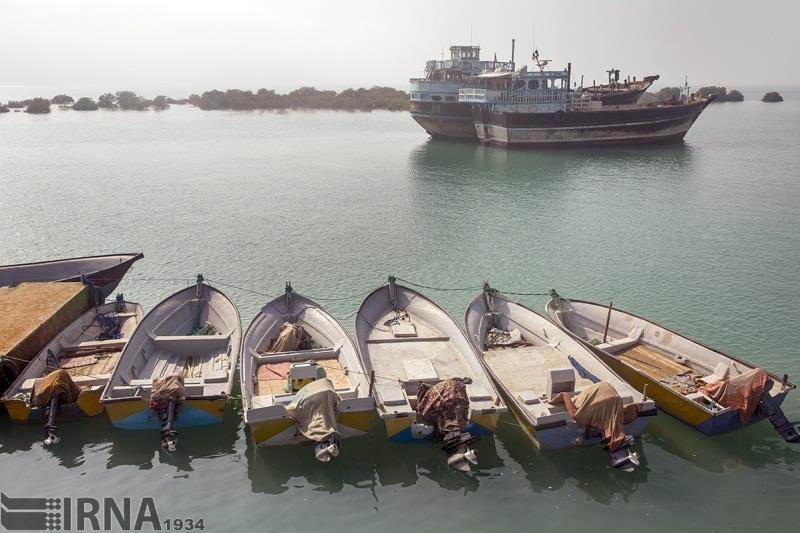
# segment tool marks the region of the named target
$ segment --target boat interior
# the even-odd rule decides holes
[[[375,389],[382,417],[408,416],[415,413],[419,384],[434,384],[450,378],[469,377],[473,382],[466,386],[472,413],[487,412],[500,405],[499,399],[467,339],[453,319],[437,306],[420,295],[398,286],[399,309],[395,309],[390,302],[386,286],[371,296],[363,305],[359,313],[356,327],[366,368],[375,372]]]
[[[284,296],[267,305],[251,326],[245,341],[245,357],[242,370],[244,376],[243,385],[252,409],[277,405],[289,406],[302,386],[315,379],[325,377],[330,379],[336,391],[342,399],[348,399],[368,396],[368,386],[353,345],[346,333],[334,319],[310,300],[294,295],[294,312],[290,312],[283,304]],[[296,350],[284,351],[275,351],[273,347],[286,323],[301,327],[310,338],[302,343]]]
[[[567,327],[583,340],[612,355],[623,363],[712,412],[719,412],[726,409],[698,390],[700,386],[741,375],[754,367],[706,347],[645,320],[615,309],[608,315],[608,307],[586,302],[570,302],[566,313],[561,310],[555,311],[548,303],[548,311],[566,319]],[[782,384],[774,381],[769,394],[778,394],[782,388]],[[608,318],[607,332],[605,325]]]
[[[626,405],[644,400],[641,395],[618,377],[591,353],[545,318],[522,306],[500,296],[492,297],[494,313],[487,313],[482,295],[472,303],[467,313],[466,320],[468,332],[476,341],[484,356],[484,361],[496,380],[514,402],[527,413],[531,422],[537,425],[548,424],[569,419],[563,403],[549,403],[550,399],[561,393],[578,394],[598,380],[606,381],[615,388]]]
[[[129,343],[112,381],[105,394],[106,398],[128,398],[132,397],[149,398],[153,380],[177,373],[183,374],[187,397],[219,396],[230,392],[233,371],[238,353],[240,330],[238,313],[232,303],[223,295],[207,286],[202,299],[192,297],[196,288],[192,287],[175,295],[161,304],[148,315]]]
[[[106,384],[114,369],[125,345],[142,318],[143,312],[140,304],[123,302],[121,311],[117,312],[113,303],[103,305],[88,311],[59,334],[31,361],[12,388],[8,391],[7,396],[12,397],[18,394],[30,395],[40,380],[57,367],[66,370],[78,387],[100,387]],[[109,331],[117,326],[119,338],[106,338]]]

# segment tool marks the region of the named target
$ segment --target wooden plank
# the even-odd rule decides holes
[[[692,370],[647,346],[641,344],[637,344],[622,351],[617,354],[621,361],[651,377],[657,380],[665,379],[678,374],[683,374]]]

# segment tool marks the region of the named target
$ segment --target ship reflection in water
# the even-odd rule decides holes
[[[472,183],[482,187],[491,187],[501,184],[511,185],[521,183],[567,180],[589,180],[612,176],[614,180],[662,180],[672,177],[689,179],[696,153],[691,145],[682,142],[660,145],[646,145],[631,147],[617,147],[529,150],[510,150],[477,143],[429,139],[411,152],[409,160],[414,177],[419,180],[451,181],[465,187]]]

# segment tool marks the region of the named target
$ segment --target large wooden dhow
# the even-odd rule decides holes
[[[266,304],[253,321],[245,334],[240,372],[244,419],[258,446],[272,446],[307,443],[315,443],[315,457],[327,462],[339,452],[339,440],[367,434],[374,411],[374,405],[366,376],[353,341],[338,321],[315,302],[298,294],[287,284],[285,294]]]
[[[480,60],[480,46],[450,46],[451,59],[429,60],[426,64],[424,77],[410,79],[409,106],[411,116],[431,137],[467,140],[477,140],[470,103],[459,102],[459,91],[466,79],[488,71],[514,71],[513,48],[511,62]]]
[[[465,449],[477,436],[494,433],[500,415],[507,409],[462,329],[445,310],[415,290],[398,284],[393,276],[388,282],[367,296],[356,314],[356,335],[364,369],[374,377],[374,395],[377,413],[385,425],[387,436],[391,442],[412,442],[444,438],[444,448],[448,455],[448,463],[455,468],[467,470],[475,455]],[[444,429],[425,414],[431,398],[426,392],[441,390],[459,405],[445,407],[462,419],[461,427]],[[440,420],[449,416],[439,415]]]
[[[95,307],[86,312],[60,332],[35,356],[2,397],[2,401],[12,421],[45,424],[46,444],[58,442],[56,423],[68,420],[100,415],[104,411],[100,398],[125,345],[141,320],[143,313],[141,305],[126,301],[119,295],[116,301]]]
[[[483,292],[470,303],[465,316],[466,331],[475,348],[482,356],[487,370],[523,429],[540,449],[561,449],[580,446],[604,445],[611,455],[612,465],[629,471],[638,465],[638,455],[628,449],[635,439],[640,437],[650,417],[656,414],[655,403],[626,383],[595,355],[556,324],[486,285]]]
[[[647,389],[647,395],[655,400],[658,408],[706,434],[713,435],[732,431],[767,417],[781,436],[788,442],[800,442],[800,437],[794,424],[787,420],[780,407],[788,393],[795,388],[786,375],[781,377],[767,372],[750,363],[700,343],[656,323],[609,305],[561,298],[554,290],[546,306],[547,314],[587,347],[593,350],[613,369],[639,391]]]
[[[685,93],[679,101],[639,104],[606,105],[595,99],[590,90],[570,90],[571,66],[562,71],[547,71],[489,72],[469,79],[459,93],[459,101],[472,104],[473,121],[478,138],[485,143],[506,146],[535,147],[558,147],[666,143],[682,140],[702,112],[714,98],[703,98]]]
[[[0,287],[13,286],[23,282],[40,282],[63,281],[69,282],[88,281],[100,290],[103,299],[110,296],[133,264],[144,257],[142,253],[103,255],[44,261],[40,262],[0,266]]]
[[[103,393],[101,400],[112,423],[116,428],[136,430],[161,430],[162,447],[171,451],[177,446],[177,429],[221,422],[234,382],[234,373],[240,350],[242,330],[238,309],[225,294],[205,283],[199,275],[197,283],[174,294],[160,303],[144,317],[123,350],[119,361]]]

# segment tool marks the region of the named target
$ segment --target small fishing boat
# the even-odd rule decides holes
[[[137,303],[127,302],[118,294],[116,301],[93,308],[82,315],[54,337],[31,361],[1,398],[13,422],[45,423],[45,445],[56,444],[60,440],[56,435],[56,422],[97,415],[103,412],[100,396],[125,346],[143,315],[142,307]]]
[[[786,375],[781,377],[768,373],[752,364],[702,344],[656,323],[609,305],[561,298],[555,291],[551,291],[551,298],[546,305],[547,314],[578,340],[598,354],[607,364],[639,391],[647,387],[647,394],[655,400],[657,407],[702,432],[711,435],[732,431],[767,417],[781,436],[789,442],[799,442],[800,435],[779,409],[787,394],[795,388]]]
[[[160,303],[144,317],[126,346],[101,398],[112,424],[117,428],[136,430],[161,430],[162,448],[173,452],[177,445],[177,429],[222,422],[227,398],[231,393],[241,341],[241,324],[238,310],[232,301],[220,291],[206,284],[200,274],[196,284],[174,294]]]
[[[83,276],[102,292],[103,299],[110,296],[133,264],[144,257],[142,253],[121,254],[93,256],[11,265],[0,266],[0,286],[13,286],[23,282],[80,281]]]
[[[285,294],[273,300],[263,307],[246,332],[243,344],[241,383],[245,423],[249,426],[257,445],[273,446],[314,442],[316,459],[326,462],[339,453],[339,440],[367,434],[375,406],[369,391],[369,383],[352,340],[337,320],[313,301],[294,292],[287,282]]]
[[[471,302],[465,314],[466,331],[476,350],[481,353],[487,370],[523,429],[540,449],[557,449],[604,444],[615,467],[631,470],[638,465],[638,456],[627,448],[640,436],[651,416],[656,414],[655,403],[626,383],[589,350],[584,347],[561,328],[544,317],[491,288],[486,284],[482,293]]]
[[[408,442],[443,439],[449,465],[459,470],[469,470],[469,464],[476,461],[474,451],[467,447],[480,436],[493,433],[499,418],[507,409],[482,365],[477,354],[456,321],[442,308],[415,290],[397,284],[395,277],[389,277],[388,284],[381,286],[366,297],[356,314],[356,336],[364,368],[370,375],[377,411],[384,423],[389,441]],[[435,402],[436,397],[448,400],[441,405]]]

